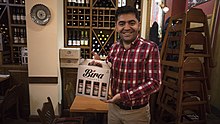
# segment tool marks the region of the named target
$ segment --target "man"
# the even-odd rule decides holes
[[[111,69],[111,77],[110,81],[111,85],[112,98],[105,101],[105,102],[109,103],[108,120],[108,124],[149,124],[150,122],[149,98],[151,94],[157,92],[161,84],[161,72],[159,50],[155,43],[144,39],[139,36],[140,24],[140,18],[138,12],[135,8],[129,6],[119,7],[116,13],[116,31],[119,33],[120,39],[117,43],[112,46],[108,55],[106,62],[110,65]],[[93,52],[95,59],[99,59],[99,56]],[[96,65],[94,62],[91,64]]]

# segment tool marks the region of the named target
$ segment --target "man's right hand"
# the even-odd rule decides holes
[[[100,56],[95,52],[93,51],[91,52],[94,57],[95,60],[101,60]]]
[[[92,61],[88,63],[88,65],[95,66],[102,67],[102,64],[101,63],[94,60],[92,60]]]

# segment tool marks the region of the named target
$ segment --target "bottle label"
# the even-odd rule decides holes
[[[87,83],[86,86],[86,94],[90,94],[91,88],[91,83]]]
[[[75,45],[73,46],[77,45],[77,41],[75,40],[74,39],[72,45]]]
[[[84,40],[86,41],[84,42],[87,47],[88,45],[88,40]]]
[[[14,21],[18,18],[16,17],[18,16],[14,15],[12,17]]]
[[[84,42],[83,38],[80,42],[81,45],[85,45]]]
[[[72,40],[68,40],[68,45],[71,46],[72,44]]]
[[[101,91],[102,89],[101,96],[104,97],[106,96],[106,90],[107,92],[106,88],[107,90],[106,85],[103,85]]]
[[[23,15],[21,15],[21,20],[24,21],[25,20],[25,16]]]
[[[21,43],[25,43],[25,42],[24,38],[21,38],[20,41]]]
[[[14,37],[14,43],[18,43],[18,37]]]

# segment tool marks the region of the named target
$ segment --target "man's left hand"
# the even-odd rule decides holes
[[[101,100],[107,103],[115,103],[119,102],[121,98],[119,93],[117,94],[113,97],[111,98],[113,99],[103,100]]]

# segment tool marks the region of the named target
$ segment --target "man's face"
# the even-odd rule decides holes
[[[129,14],[123,14],[118,16],[118,19],[116,23],[116,29],[119,34],[121,39],[122,39],[122,41],[128,44],[129,44],[135,40],[138,34],[140,28],[140,24],[136,17],[135,18],[135,14],[131,13],[127,13]]]

